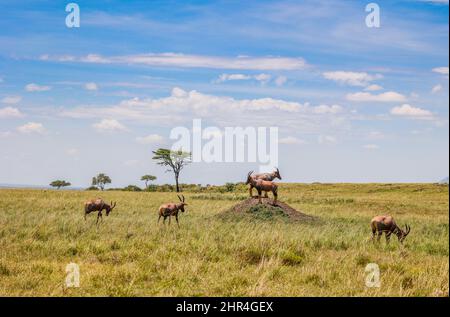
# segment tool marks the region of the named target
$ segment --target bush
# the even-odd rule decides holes
[[[86,190],[91,191],[98,191],[99,189],[95,186],[91,186],[87,188],[86,189]]]
[[[229,183],[229,182],[225,184],[225,190],[228,192],[233,192],[235,190],[236,186],[237,185],[233,183]]]
[[[127,187],[123,188],[124,191],[128,191],[139,192],[143,190],[139,187],[135,185],[129,185]]]

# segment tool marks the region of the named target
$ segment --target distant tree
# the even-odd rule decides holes
[[[103,191],[106,185],[111,183],[111,178],[105,174],[104,173],[100,173],[95,177],[93,177],[92,182],[92,186],[96,186]]]
[[[69,182],[67,182],[63,180],[56,180],[52,182],[49,185],[53,187],[57,187],[55,188],[60,189],[62,187],[66,187],[71,185],[71,183]]]
[[[125,191],[129,191],[138,192],[143,190],[139,187],[135,185],[128,185],[128,186],[123,188],[122,190]]]
[[[147,190],[148,188],[148,183],[149,181],[153,181],[157,179],[157,177],[152,175],[145,175],[141,177],[141,181],[144,181],[145,182],[145,186]]]
[[[236,184],[228,182],[228,183],[225,184],[225,190],[228,192],[233,192],[236,188]]]
[[[158,165],[160,165],[168,167],[167,171],[175,173],[174,174],[176,186],[176,191],[180,193],[179,179],[179,175],[182,169],[191,162],[191,152],[183,152],[182,150],[174,151],[167,149],[160,148],[152,153],[154,154],[152,159],[156,161]]]

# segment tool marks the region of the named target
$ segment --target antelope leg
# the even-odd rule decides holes
[[[377,242],[379,242],[381,238],[383,232],[382,231],[378,231],[377,236]]]
[[[391,237],[392,232],[388,232],[385,234],[386,242],[387,243],[389,244],[390,240],[390,235]]]

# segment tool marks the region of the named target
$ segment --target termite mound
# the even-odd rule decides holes
[[[262,220],[269,220],[282,219],[293,222],[302,221],[315,221],[317,218],[306,214],[295,209],[282,201],[277,201],[277,205],[273,205],[273,199],[269,198],[262,198],[262,202],[260,205],[257,198],[253,197],[242,201],[221,213],[220,216],[227,218],[230,216],[247,215]]]

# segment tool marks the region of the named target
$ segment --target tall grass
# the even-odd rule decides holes
[[[449,220],[448,187],[428,184],[317,184],[311,185],[281,184],[279,196],[281,200],[306,213],[318,217],[318,221],[304,223],[250,216],[230,218],[217,216],[246,196],[246,192],[212,194],[184,193],[189,204],[186,213],[180,215],[180,227],[157,225],[157,208],[161,203],[178,199],[174,193],[127,192],[111,191],[101,193],[104,199],[117,201],[117,207],[97,229],[95,225],[96,215],[90,214],[86,223],[83,218],[83,201],[98,193],[75,191],[21,190],[0,190],[0,295],[7,296],[289,296],[448,296],[449,274]],[[409,223],[412,229],[403,246],[393,238],[390,245],[370,243],[369,221],[374,215],[387,213],[395,217],[400,224]],[[64,287],[66,265],[72,261],[80,266],[81,279],[79,288]],[[377,263],[381,271],[381,288],[367,288],[365,284],[367,263]]]

